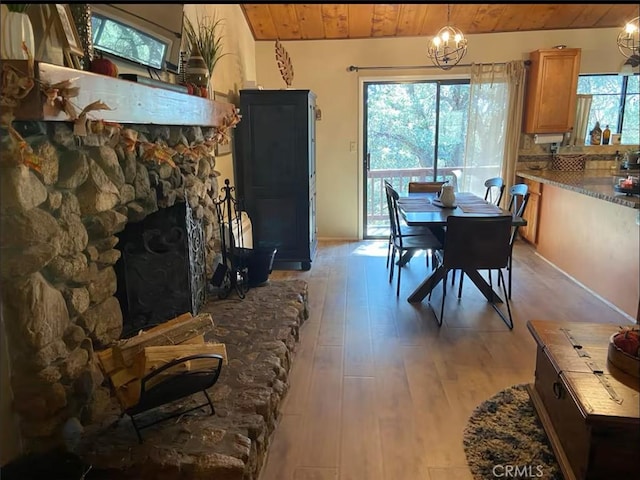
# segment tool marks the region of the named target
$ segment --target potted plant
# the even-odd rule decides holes
[[[26,12],[31,4],[15,4],[7,3],[2,5],[4,5],[8,11],[3,11],[2,20],[2,39],[1,54],[3,59],[27,59],[28,55],[23,48],[23,41],[32,57],[34,55],[35,41],[31,22]]]
[[[188,43],[189,55],[193,51],[198,51],[203,59],[208,71],[210,80],[214,69],[218,61],[229,53],[223,53],[223,46],[222,42],[223,36],[219,34],[219,29],[222,27],[223,19],[217,19],[213,16],[196,17],[195,25],[186,15],[184,18],[184,31]]]

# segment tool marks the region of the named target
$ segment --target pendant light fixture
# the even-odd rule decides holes
[[[467,40],[462,32],[457,28],[452,26],[450,22],[450,3],[447,6],[447,25],[439,30],[435,37],[430,40],[428,47],[427,54],[434,64],[444,70],[448,70],[460,62],[460,61],[466,53],[467,47]]]
[[[639,35],[639,17],[636,17],[628,22],[618,35],[617,40],[617,44],[620,52],[627,58],[638,58],[640,46]]]

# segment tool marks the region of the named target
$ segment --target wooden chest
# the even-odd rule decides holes
[[[550,439],[564,475],[568,479],[615,479],[619,480],[639,478],[640,434],[640,412],[639,379],[622,372],[607,363],[607,352],[609,337],[618,330],[615,325],[590,324],[567,322],[530,321],[527,326],[538,343],[536,364],[535,381],[530,391],[535,406]]]

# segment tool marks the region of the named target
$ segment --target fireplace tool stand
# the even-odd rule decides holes
[[[237,200],[234,196],[235,187],[231,187],[229,180],[225,178],[225,186],[221,187],[223,193],[213,201],[216,208],[217,217],[220,230],[221,256],[221,261],[217,266],[209,283],[218,288],[218,298],[227,298],[231,290],[235,289],[239,297],[243,300],[248,289],[248,260],[252,251],[243,247],[244,238],[242,230],[241,211]],[[233,235],[237,231],[237,245]]]

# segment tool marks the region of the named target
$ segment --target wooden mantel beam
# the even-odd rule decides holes
[[[74,79],[73,86],[79,87],[79,95],[71,99],[78,113],[88,105],[98,100],[103,102],[112,109],[89,112],[88,118],[126,124],[184,125],[195,126],[220,126],[223,118],[235,108],[234,104],[215,101],[166,89],[159,88],[98,74],[35,61],[35,76],[37,83],[26,98],[21,101],[20,107],[15,110],[15,119],[19,121],[70,121],[65,112],[56,112],[46,104],[46,98],[39,85],[46,84],[51,85],[62,81]],[[27,71],[27,60],[0,60],[0,70],[7,63],[26,75]]]

